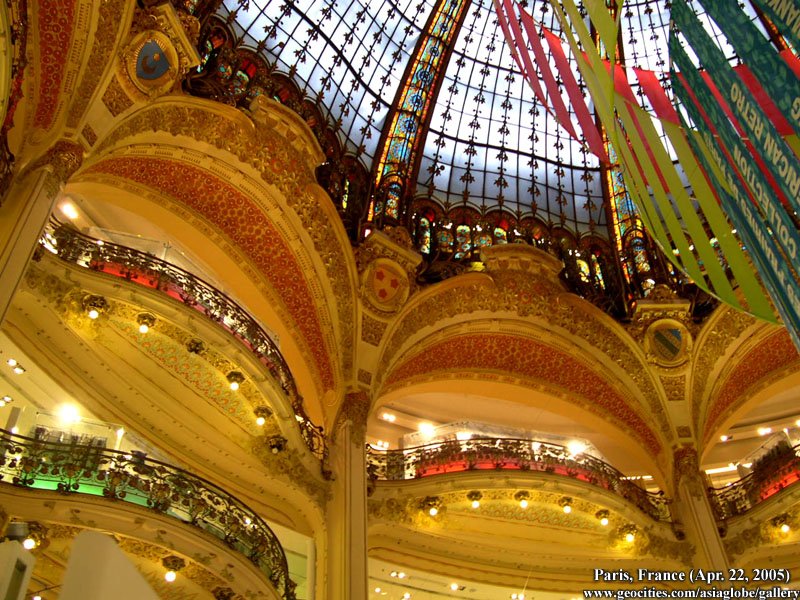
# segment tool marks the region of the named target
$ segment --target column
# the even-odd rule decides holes
[[[370,402],[368,393],[359,391],[347,394],[335,424],[329,451],[330,466],[333,474],[332,495],[327,507],[328,542],[326,565],[327,581],[325,597],[353,600],[367,600],[367,513],[365,440],[366,434],[366,423]]]
[[[0,206],[0,302],[0,324],[4,320],[7,310],[36,247],[37,241],[49,218],[56,200],[60,194],[66,181],[81,165],[83,158],[83,147],[73,142],[62,140],[53,145],[50,149],[15,178]]]
[[[695,548],[695,552],[693,566],[698,568],[727,571],[729,567],[729,560],[719,533],[716,517],[708,498],[704,476],[700,471],[696,449],[689,446],[677,448],[673,455],[673,466],[675,493],[675,499],[672,507],[674,519],[684,526],[687,539]]]

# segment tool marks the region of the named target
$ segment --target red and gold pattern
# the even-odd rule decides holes
[[[780,330],[761,342],[748,352],[729,373],[728,377],[723,383],[717,396],[710,401],[704,429],[704,439],[708,439],[723,418],[741,405],[750,396],[749,391],[760,381],[770,374],[783,369],[799,361],[800,357],[786,330]]]
[[[71,39],[77,4],[77,0],[63,0],[38,3],[37,22],[39,41],[40,61],[38,67],[39,83],[37,104],[34,119],[34,127],[49,129],[52,125],[60,104],[59,98],[71,44]]]
[[[507,373],[512,376],[543,383],[583,399],[580,404],[605,420],[625,426],[636,434],[646,449],[655,456],[661,452],[661,445],[653,431],[613,386],[586,365],[562,351],[531,339],[505,334],[468,334],[439,342],[406,360],[389,374],[385,383],[387,387],[418,376],[426,374],[466,371],[491,371]]]
[[[247,254],[253,264],[270,284],[283,301],[313,356],[324,388],[334,388],[333,371],[328,356],[328,351],[310,289],[295,256],[262,210],[246,195],[233,186],[203,169],[173,160],[157,158],[122,157],[107,159],[89,168],[85,174],[104,174],[120,177],[151,188],[176,199],[214,225]]]

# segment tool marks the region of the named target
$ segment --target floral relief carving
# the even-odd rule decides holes
[[[131,157],[108,158],[90,167],[81,175],[104,174],[120,177],[160,191],[176,199],[214,225],[242,249],[280,297],[307,345],[325,390],[334,388],[334,376],[329,351],[309,286],[295,255],[275,226],[259,207],[246,195],[233,186],[205,170],[186,163],[153,157]]]
[[[115,118],[133,106],[134,102],[127,94],[115,75],[110,81],[102,97],[103,103],[109,111]]]
[[[571,401],[577,402],[601,418],[620,424],[635,435],[652,454],[657,455],[661,450],[661,444],[646,422],[630,407],[631,403],[604,378],[593,372],[591,368],[566,353],[551,346],[521,336],[482,333],[452,337],[434,344],[406,359],[391,371],[384,384],[388,390],[408,380],[436,373],[482,371],[505,374],[534,382],[543,382],[559,391],[571,395]]]
[[[548,278],[522,277],[518,271],[490,271],[490,276],[477,281],[474,275],[461,275],[463,284],[456,286],[452,280],[439,285],[443,292],[430,294],[419,301],[411,310],[401,315],[397,324],[391,329],[391,336],[382,355],[384,368],[406,342],[425,327],[432,327],[438,322],[452,317],[485,311],[509,313],[518,317],[540,319],[550,328],[558,328],[590,342],[595,352],[603,352],[631,378],[647,402],[648,419],[655,423],[658,432],[669,442],[674,437],[651,373],[644,360],[629,347],[634,342],[602,322],[602,316],[594,316],[592,307],[564,292],[558,281]]]
[[[362,317],[361,336],[362,340],[374,346],[378,346],[387,328],[388,324],[384,321],[374,318],[363,312]]]
[[[267,127],[256,126],[239,112],[232,109],[227,113],[217,103],[194,100],[191,105],[164,102],[155,107],[145,108],[128,119],[111,133],[102,143],[99,152],[107,150],[128,137],[144,132],[166,131],[174,135],[184,135],[230,153],[259,172],[263,182],[280,190],[290,207],[297,214],[324,266],[333,291],[333,300],[328,303],[337,307],[343,348],[351,347],[355,329],[354,287],[349,278],[348,262],[352,256],[350,248],[342,245],[337,236],[341,226],[336,219],[331,218],[331,212],[324,209],[320,197],[327,197],[316,183],[313,169],[322,158],[312,156],[285,142],[285,138]],[[341,352],[342,367],[346,377],[352,371],[353,353]]]
[[[782,375],[789,370],[796,370],[800,357],[786,329],[779,329],[760,342],[739,360],[729,366],[727,376],[719,388],[719,392],[710,399],[703,430],[705,439],[709,438],[720,423],[742,405],[764,383]]]

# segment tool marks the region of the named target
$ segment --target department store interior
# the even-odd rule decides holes
[[[800,354],[732,219],[704,220],[700,208],[717,202],[692,188],[694,173],[665,141],[673,170],[700,217],[662,204],[687,237],[655,231],[618,148],[574,53],[559,64],[556,49],[582,27],[609,61],[604,28],[592,25],[597,5],[615,19],[617,44],[611,60],[627,68],[638,109],[652,110],[633,69],[652,71],[669,94],[671,2],[659,0],[575,3],[582,18],[568,27],[562,2],[479,0],[10,0],[0,8],[2,135],[0,158],[0,531],[10,550],[32,558],[17,599],[54,600],[95,578],[70,572],[86,532],[108,536],[156,597],[167,600],[578,600],[589,589],[643,589],[654,582],[604,579],[602,573],[686,573],[697,570],[750,577],[749,586],[797,589],[800,570]],[[743,0],[738,7],[775,53],[795,50],[756,0]],[[526,31],[515,11],[526,11],[549,45],[534,76],[525,57],[540,46],[511,43]],[[698,0],[688,4],[733,66],[743,61]],[[588,107],[601,155],[575,126]],[[561,104],[548,105],[531,81],[561,89]],[[572,80],[586,105],[567,94]],[[106,557],[93,555],[99,574]]]

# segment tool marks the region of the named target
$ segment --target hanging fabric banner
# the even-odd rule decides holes
[[[540,83],[524,38],[514,11],[512,0],[502,0],[504,12],[497,12],[499,20],[506,19],[506,23],[510,26],[513,37],[507,41],[515,50],[518,55],[521,56],[524,67],[522,71],[524,77],[533,90],[537,98],[544,107],[550,112],[550,109]]]
[[[763,11],[776,26],[780,33],[788,39],[791,45],[795,48],[800,48],[800,3],[796,0],[753,0],[756,5]]]
[[[779,108],[782,114],[791,125],[796,133],[800,133],[800,81],[770,43],[759,31],[739,6],[737,0],[700,0],[702,4],[747,66],[747,72],[754,74],[765,91],[764,95]]]
[[[720,88],[748,136],[749,141],[765,161],[779,188],[786,196],[795,212],[800,206],[800,166],[793,152],[768,121],[752,97],[706,32],[684,0],[674,0],[672,7],[672,17],[692,47],[697,57],[720,83]],[[759,168],[755,165],[751,154],[727,122],[715,124],[722,134],[727,134],[722,139],[728,151],[733,155],[735,163],[757,200],[786,256],[792,265],[799,265],[800,236],[791,216],[781,203],[770,192],[770,185]],[[681,68],[682,74],[687,75],[686,68]],[[703,83],[703,92],[709,88]],[[713,96],[707,99],[713,103]]]
[[[740,181],[745,182],[760,206],[768,207],[772,200],[767,192],[768,187],[763,177],[752,165],[743,143],[714,99],[713,95],[682,48],[673,33],[670,38],[670,56],[681,71],[681,78],[674,74],[673,88],[701,132],[708,150],[714,157],[716,165],[723,174],[730,194],[727,209],[737,228],[741,233],[756,266],[796,344],[800,347],[800,282],[788,265],[796,263],[798,245],[794,244],[778,245],[775,240],[781,235],[772,236],[756,206],[747,196]],[[707,124],[701,116],[700,110],[704,110],[710,120]],[[738,180],[732,167],[739,171]],[[774,209],[766,218],[774,217]],[[713,125],[714,131],[709,128],[709,123]],[[686,88],[681,80],[686,81]],[[785,259],[783,252],[788,252]]]

